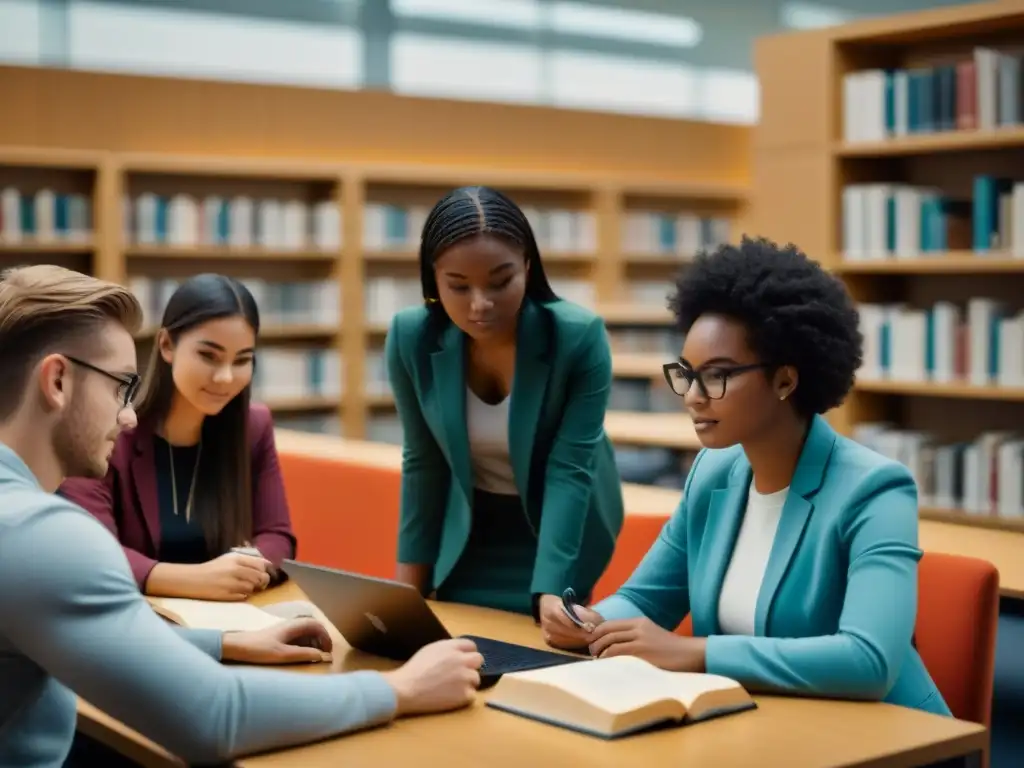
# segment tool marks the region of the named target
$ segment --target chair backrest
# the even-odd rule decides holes
[[[999,607],[999,582],[997,568],[986,560],[935,552],[926,552],[919,564],[919,601],[916,628],[916,645],[925,665],[955,717],[990,727],[994,677],[994,665]]]

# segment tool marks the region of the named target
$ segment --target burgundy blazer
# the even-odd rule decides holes
[[[59,493],[87,510],[108,528],[121,543],[140,589],[144,588],[150,572],[157,563],[161,532],[152,425],[140,425],[119,435],[106,477],[102,480],[68,478],[59,488]],[[249,436],[252,456],[253,538],[250,543],[277,567],[283,559],[294,557],[296,547],[276,449],[271,413],[265,405],[252,403],[249,412]]]

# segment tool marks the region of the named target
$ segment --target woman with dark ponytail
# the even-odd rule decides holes
[[[121,433],[114,448],[105,480],[67,479],[59,492],[92,513],[119,538],[141,590],[150,595],[240,601],[270,584],[282,559],[294,557],[295,545],[274,441],[272,417],[266,406],[250,402],[260,320],[255,299],[241,282],[221,274],[200,274],[182,283],[168,301],[136,406],[138,427]]]
[[[435,206],[424,224],[419,258],[424,305],[398,312],[385,341],[388,371],[404,433],[400,524],[398,546],[398,578],[437,598],[529,614],[542,623],[560,609],[562,592],[569,587],[585,601],[610,560],[624,516],[621,489],[612,448],[603,427],[612,379],[610,347],[601,317],[557,297],[548,282],[533,232],[523,212],[506,195],[487,187],[466,187],[449,192]]]

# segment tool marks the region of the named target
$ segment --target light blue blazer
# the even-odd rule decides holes
[[[796,468],[757,599],[755,636],[721,635],[718,620],[719,595],[745,508],[752,471],[741,447],[700,451],[687,478],[681,503],[648,553],[622,588],[593,608],[606,619],[645,617],[671,631],[691,612],[694,635],[706,638],[706,671],[735,679],[752,691],[883,701],[945,715],[951,714],[912,643],[917,610],[919,560],[917,490],[910,472],[904,467],[835,432],[821,416],[814,418]]]

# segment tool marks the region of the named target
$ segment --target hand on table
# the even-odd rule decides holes
[[[331,661],[332,640],[326,629],[315,619],[307,617],[287,620],[263,630],[225,633],[222,642],[222,660],[263,665],[310,663]]]
[[[193,591],[195,598],[222,601],[240,601],[248,599],[251,595],[266,588],[270,584],[271,572],[271,563],[263,558],[235,552],[229,552],[208,562],[195,566]]]
[[[562,609],[562,600],[554,595],[542,595],[539,604],[539,612],[542,635],[547,645],[565,650],[585,650],[591,641],[592,633],[575,625]],[[604,621],[600,614],[586,607],[575,604],[574,608],[577,615],[584,623],[595,627]]]
[[[642,618],[605,621],[597,626],[589,639],[589,648],[594,658],[608,658],[621,655],[632,655],[643,659],[660,668],[673,671],[703,672],[705,668],[705,639],[683,636],[664,629],[647,618]]]
[[[464,638],[457,638],[432,643],[422,648],[397,670],[385,673],[386,678],[396,693],[398,715],[411,715],[446,711],[464,707],[472,702],[480,681],[479,670],[483,663],[483,658],[472,641]]]

